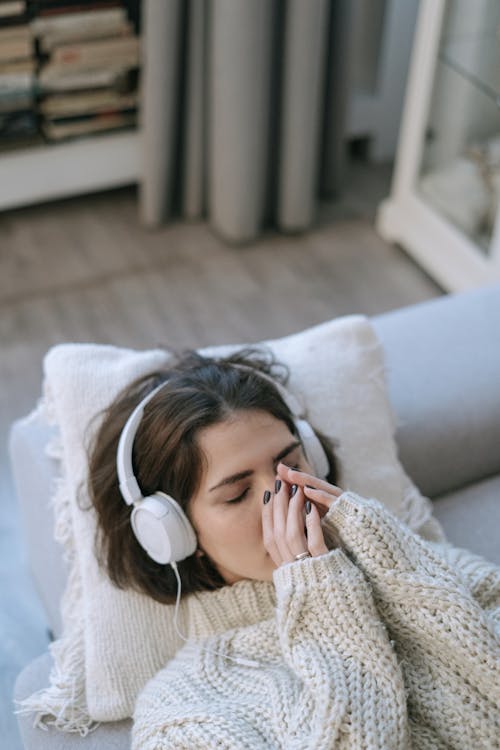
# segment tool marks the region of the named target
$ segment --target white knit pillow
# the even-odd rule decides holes
[[[55,663],[50,687],[26,702],[27,708],[58,717],[56,723],[61,729],[85,731],[91,719],[105,721],[131,716],[136,696],[147,680],[165,663],[179,644],[172,631],[172,606],[161,605],[140,594],[118,590],[97,567],[94,555],[94,512],[80,509],[89,502],[84,491],[88,467],[83,434],[94,416],[109,404],[120,390],[137,377],[165,366],[169,357],[162,350],[136,351],[100,345],[67,344],[54,347],[45,358],[45,402],[48,418],[59,427],[62,476],[55,500],[56,531],[73,563],[63,603],[63,637],[51,647]],[[266,344],[273,350],[278,360],[290,366],[289,387],[306,404],[309,421],[338,443],[339,485],[365,496],[376,497],[413,528],[435,539],[441,535],[440,528],[431,517],[431,502],[423,498],[406,475],[398,459],[394,437],[395,423],[386,392],[383,352],[370,322],[363,316],[346,316]],[[222,347],[201,350],[210,354],[227,354],[240,346]]]

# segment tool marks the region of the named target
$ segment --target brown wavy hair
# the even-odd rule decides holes
[[[292,433],[296,435],[293,417],[276,387],[258,374],[265,373],[284,385],[289,377],[287,368],[276,361],[270,350],[247,347],[230,356],[219,358],[203,356],[192,349],[181,353],[170,352],[173,357],[167,369],[149,374],[135,381],[121,393],[106,411],[99,415],[99,426],[90,445],[88,491],[97,516],[96,551],[99,562],[117,587],[141,592],[162,603],[173,603],[176,593],[176,579],[170,566],[158,564],[150,558],[137,541],[130,523],[131,507],[124,502],[119,489],[116,467],[116,453],[121,431],[134,408],[145,396],[161,383],[166,383],[147,405],[135,437],[132,456],[135,475],[144,496],[161,491],[173,496],[189,516],[189,501],[198,489],[204,469],[204,458],[198,443],[198,434],[202,429],[224,421],[235,411],[260,409],[285,422]],[[218,589],[226,584],[207,555],[192,555],[178,563],[183,595],[197,591]],[[325,436],[317,432],[330,463],[329,482],[336,483],[336,467],[332,445]],[[245,364],[245,369],[233,366]]]

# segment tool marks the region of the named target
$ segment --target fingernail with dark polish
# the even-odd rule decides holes
[[[268,490],[267,489],[264,493],[263,499],[263,503],[266,504],[268,503],[271,497],[271,492]]]
[[[276,495],[279,491],[281,487],[281,480],[277,479],[275,482],[275,493]]]
[[[305,504],[305,508],[306,514],[309,514],[311,511],[311,503],[308,499]]]
[[[298,486],[294,484],[291,488],[290,497],[293,497],[295,494],[298,488]]]

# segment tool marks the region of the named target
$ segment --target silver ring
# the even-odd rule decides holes
[[[295,560],[298,561],[307,558],[311,556],[308,550],[303,552],[295,556]]]

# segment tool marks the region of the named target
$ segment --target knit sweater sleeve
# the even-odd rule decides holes
[[[450,566],[462,579],[465,585],[476,600],[492,624],[498,637],[500,638],[500,567],[469,551],[452,545],[446,542],[432,542],[431,545],[438,553],[442,555]]]
[[[385,749],[406,747],[408,736],[405,690],[401,672],[386,630],[378,615],[369,585],[362,574],[339,548],[324,555],[280,567],[273,573],[277,595],[276,619],[282,656],[302,685],[295,711],[295,727],[307,721],[308,733],[315,732],[316,736],[310,746],[315,748],[360,747]],[[283,747],[304,747],[291,733]]]
[[[477,747],[499,747],[500,727],[500,658],[499,641],[495,634],[495,617],[498,600],[498,570],[490,564],[484,575],[479,575],[477,561],[468,563],[476,573],[475,581],[462,555],[452,553],[449,545],[440,552],[437,546],[424,540],[399,521],[378,501],[365,499],[347,491],[332,506],[322,522],[337,531],[345,552],[364,573],[372,588],[377,609],[395,643],[408,692],[408,710],[412,739],[416,747],[421,747],[424,727],[426,738],[432,737],[432,746],[452,748]],[[461,558],[461,563],[457,571],[449,562]]]

